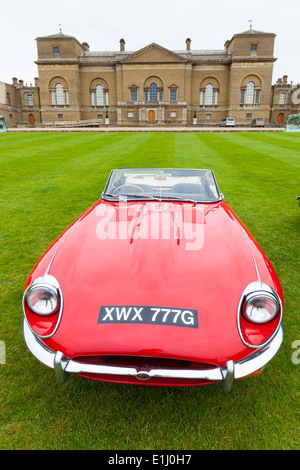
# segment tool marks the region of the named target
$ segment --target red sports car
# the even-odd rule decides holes
[[[57,381],[61,384],[72,374],[103,381],[131,384],[186,386],[219,383],[225,391],[230,391],[235,380],[257,374],[277,353],[283,340],[283,294],[277,275],[263,251],[220,194],[213,172],[208,170],[140,168],[112,170],[101,197],[54,242],[35,266],[26,284],[23,299],[24,320],[23,333],[28,348],[39,361],[54,370]]]

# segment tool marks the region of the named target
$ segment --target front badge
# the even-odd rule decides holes
[[[97,324],[121,323],[134,324],[147,324],[175,326],[191,328],[198,328],[198,311],[191,309],[180,309],[161,307],[139,306],[101,306]]]

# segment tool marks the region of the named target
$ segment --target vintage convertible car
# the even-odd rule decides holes
[[[140,168],[130,169],[112,170],[101,197],[54,242],[34,268],[26,283],[23,299],[24,320],[23,333],[28,348],[39,361],[54,370],[57,381],[62,384],[72,373],[95,380],[133,384],[187,386],[217,383],[227,392],[231,389],[235,380],[255,375],[272,359],[279,349],[283,340],[283,294],[278,278],[268,259],[220,193],[212,171],[206,170]]]

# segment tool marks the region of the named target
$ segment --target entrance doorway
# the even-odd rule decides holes
[[[29,114],[28,118],[30,126],[31,125],[35,125],[35,116],[33,114]]]
[[[150,110],[148,113],[148,123],[155,123],[155,112],[154,110]]]
[[[279,113],[278,116],[277,123],[279,124],[283,124],[284,122],[284,113]]]

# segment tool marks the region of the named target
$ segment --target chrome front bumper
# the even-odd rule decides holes
[[[194,380],[201,379],[213,382],[218,382],[221,387],[224,391],[230,391],[235,380],[249,376],[262,368],[274,357],[282,344],[284,334],[282,323],[275,337],[265,346],[246,358],[237,362],[229,361],[221,367],[207,370],[183,370],[163,369],[143,370],[132,367],[120,367],[82,363],[75,361],[66,357],[59,351],[55,352],[46,347],[32,332],[28,325],[26,319],[23,320],[23,333],[26,344],[31,353],[42,363],[48,367],[54,369],[57,382],[61,384],[65,382],[70,374],[94,374],[115,375],[131,377],[135,377],[141,380],[146,380],[150,378],[181,379]]]

